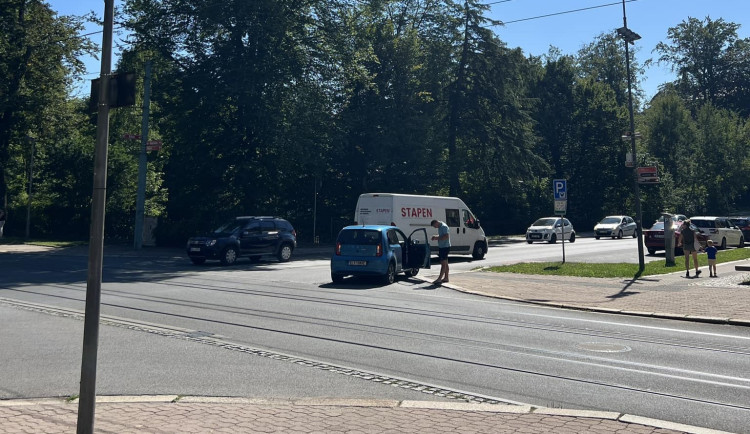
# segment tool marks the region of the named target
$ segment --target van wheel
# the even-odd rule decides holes
[[[474,249],[472,255],[473,259],[475,259],[479,260],[484,258],[486,252],[484,247],[482,243],[477,242],[474,247]]]
[[[278,253],[277,257],[280,262],[285,262],[289,261],[292,255],[293,250],[291,245],[287,243],[286,243],[281,246],[281,247]]]
[[[549,239],[548,243],[552,244],[556,243],[557,239],[556,234],[552,234],[550,240]]]
[[[727,246],[726,238],[722,238],[721,245],[720,244],[720,249],[725,250]]]
[[[230,246],[225,249],[222,254],[221,260],[220,260],[222,265],[231,265],[235,263],[237,259],[237,251],[235,247]]]
[[[339,283],[343,282],[344,278],[344,276],[339,274],[331,273],[331,279],[333,283]]]
[[[391,262],[388,267],[386,274],[383,277],[383,282],[388,285],[394,283],[395,279],[395,267],[394,263]]]
[[[576,235],[575,232],[572,232],[570,238],[569,242],[572,243],[574,243],[576,239]]]

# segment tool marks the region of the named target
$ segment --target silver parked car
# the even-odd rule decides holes
[[[527,229],[526,236],[526,241],[530,244],[536,241],[545,241],[549,243],[554,243],[559,239],[563,239],[563,232],[565,238],[572,243],[575,242],[576,234],[572,224],[568,219],[557,217],[545,217],[537,220]]]
[[[632,217],[621,215],[617,215],[613,216],[607,216],[594,226],[595,238],[608,237],[621,239],[625,236],[632,236],[634,239],[637,235],[636,230],[637,225]]]

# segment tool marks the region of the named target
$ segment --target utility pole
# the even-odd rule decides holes
[[[106,203],[107,160],[109,127],[109,85],[111,70],[114,0],[105,0],[104,22],[101,65],[99,87],[97,125],[94,168],[94,174],[87,282],[79,401],[77,427],[77,434],[90,434],[94,432],[94,417],[95,409],[97,356],[100,313],[105,207]]]
[[[637,236],[639,263],[639,271],[643,271],[645,267],[644,252],[642,232],[642,217],[639,188],[636,168],[637,168],[636,138],[634,122],[634,118],[632,90],[630,66],[629,45],[642,37],[628,28],[627,24],[625,4],[625,0],[622,0],[623,14],[623,27],[617,29],[618,34],[624,39],[625,43],[626,69],[628,89],[629,117],[630,128],[631,148],[634,164],[633,180],[634,186],[634,196],[636,212]]]
[[[144,96],[142,114],[141,139],[141,144],[139,156],[139,170],[136,207],[135,232],[134,237],[134,249],[142,249],[145,206],[146,175],[147,171],[146,145],[148,140],[148,135],[149,127],[148,122],[150,107],[150,99],[151,69],[152,61],[148,60],[145,65],[144,92]]]

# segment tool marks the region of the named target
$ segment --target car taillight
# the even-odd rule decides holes
[[[376,256],[378,257],[382,256],[383,252],[382,244],[378,244],[376,247]]]
[[[338,256],[342,255],[341,254],[341,243],[339,242],[336,243],[335,254]]]

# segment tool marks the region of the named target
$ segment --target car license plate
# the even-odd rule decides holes
[[[348,260],[348,265],[353,266],[365,266],[367,265],[367,261],[355,260],[350,260],[349,262]]]
[[[530,234],[530,238],[535,239],[541,239],[541,234]]]
[[[191,247],[190,250],[192,252],[199,252],[201,251],[200,247]]]
[[[653,237],[659,239],[663,239],[664,237],[664,235],[662,234],[657,234],[653,235]]]

